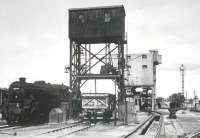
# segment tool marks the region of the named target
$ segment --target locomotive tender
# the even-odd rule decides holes
[[[64,85],[59,85],[46,83],[43,81],[37,81],[33,83],[27,83],[24,78],[20,78],[19,81],[13,82],[10,86],[8,92],[8,103],[6,106],[6,115],[5,113],[6,119],[8,124],[27,124],[31,123],[31,124],[48,122],[49,117],[49,113],[51,109],[56,108],[60,106],[62,102],[67,102],[71,103],[71,94],[68,87]]]

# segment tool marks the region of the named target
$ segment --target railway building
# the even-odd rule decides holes
[[[134,97],[136,106],[138,103],[140,108],[144,108],[146,106],[152,105],[151,107],[152,109],[150,110],[154,110],[155,102],[155,97],[156,91],[155,93],[156,85],[156,66],[160,64],[161,64],[161,56],[158,52],[157,50],[150,50],[149,53],[128,54],[127,55],[126,60],[125,79],[125,88],[129,97]],[[138,93],[137,90],[139,88],[141,89]]]

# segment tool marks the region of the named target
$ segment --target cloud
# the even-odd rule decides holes
[[[58,38],[56,34],[54,33],[56,32],[46,32],[41,35],[41,39],[45,39],[43,40],[54,42],[58,40]]]
[[[179,91],[179,66],[183,63],[186,67],[186,74],[189,80],[187,83],[187,89],[200,89],[199,85],[196,82],[199,82],[200,54],[199,40],[200,32],[200,20],[199,16],[200,10],[200,0],[195,0],[191,1],[185,0],[168,0],[164,1],[158,0],[100,0],[95,1],[93,0],[65,0],[54,1],[56,0],[21,0],[20,2],[17,0],[4,0],[0,2],[0,16],[1,20],[0,25],[0,63],[1,67],[0,74],[1,75],[0,84],[5,86],[11,82],[16,80],[19,76],[27,76],[29,81],[34,81],[38,79],[43,79],[49,82],[69,82],[69,77],[64,75],[64,66],[69,63],[69,40],[67,36],[68,34],[68,15],[67,10],[71,8],[112,5],[124,4],[126,11],[126,30],[128,33],[128,39],[129,53],[146,52],[150,49],[158,49],[161,55],[163,60],[162,64],[158,66],[158,83],[158,94],[161,95],[167,96],[169,93]],[[195,78],[195,83],[191,78]]]
[[[142,35],[144,39],[155,38],[158,40],[160,39],[164,41],[165,43],[172,44],[174,43],[179,44],[194,44],[199,43],[198,39],[200,34],[199,29],[200,19],[198,18],[198,14],[200,11],[200,2],[196,0],[192,2],[188,1],[183,1],[180,5],[179,1],[167,1],[161,2],[157,0],[153,0],[149,2],[144,0],[140,0],[142,1],[132,1],[128,3],[128,8],[127,19],[128,17],[127,24],[128,28],[133,32],[137,32],[137,33]]]

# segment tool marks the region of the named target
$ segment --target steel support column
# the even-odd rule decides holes
[[[119,41],[120,42],[111,46],[110,47],[110,43],[106,43],[106,46],[105,46],[101,49],[96,52],[92,51],[92,46],[90,43],[88,48],[87,44],[83,44],[70,40],[70,87],[72,90],[74,98],[72,100],[77,101],[81,100],[81,87],[88,81],[86,80],[92,79],[94,80],[99,78],[99,77],[103,79],[108,79],[109,75],[108,73],[108,77],[103,77],[107,75],[105,74],[98,74],[96,79],[94,74],[92,74],[92,69],[97,65],[100,63],[104,65],[108,65],[106,64],[112,65],[113,56],[111,55],[117,54],[117,59],[118,63],[117,68],[117,74],[112,75],[118,77],[114,77],[114,81],[116,82],[118,86],[119,92],[118,102],[125,104],[126,102],[126,98],[124,88],[124,70],[125,66],[124,49],[124,45],[123,43]],[[75,103],[73,108],[74,110],[73,114],[78,114],[81,109],[81,106]],[[127,114],[125,118],[127,124]],[[102,55],[103,50],[104,51],[106,52]],[[80,59],[84,57],[85,58],[84,60]],[[90,77],[91,74],[91,79]],[[127,113],[127,108],[126,111]]]

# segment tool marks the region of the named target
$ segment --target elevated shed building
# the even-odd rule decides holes
[[[79,8],[69,9],[69,38],[74,41],[81,43],[87,44],[90,43],[90,44],[95,43],[117,43],[120,41],[124,42],[125,38],[125,12],[124,8],[121,4],[120,6],[107,6],[101,7],[83,8]]]
[[[70,66],[68,67],[70,74],[70,86],[74,94],[74,100],[77,100],[77,103],[80,103],[81,95],[81,88],[86,84],[88,80],[93,80],[96,82],[97,79],[100,80],[106,79],[113,80],[118,87],[118,94],[119,96],[118,101],[123,104],[125,102],[124,79],[125,58],[124,55],[124,44],[126,44],[125,35],[125,11],[123,5],[119,5],[115,6],[92,7],[88,8],[77,8],[69,9],[69,28],[70,50]],[[113,62],[112,56],[113,54],[117,55],[118,61],[117,66],[113,67]],[[78,104],[74,104],[74,109],[82,108]],[[98,73],[94,71],[96,66],[100,66]],[[74,111],[74,115],[79,111]]]

